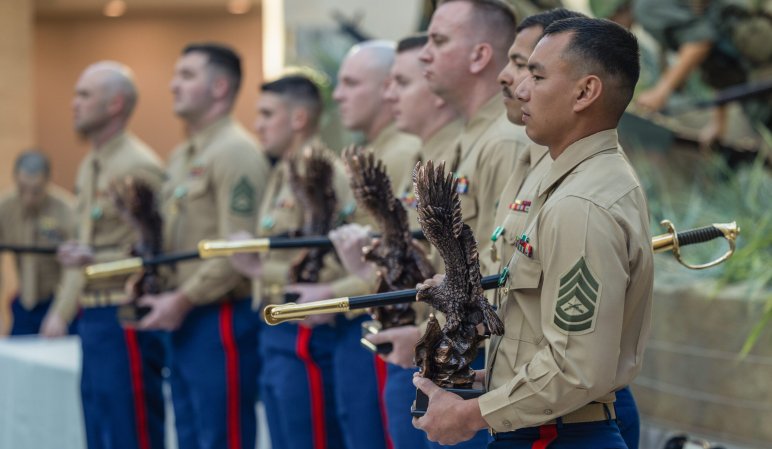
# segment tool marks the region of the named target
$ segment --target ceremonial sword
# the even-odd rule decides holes
[[[57,247],[39,247],[35,246],[13,245],[0,245],[0,252],[6,251],[15,253],[20,254],[57,254]]]
[[[236,241],[224,240],[203,240],[198,243],[198,250],[192,251],[164,254],[151,258],[134,257],[115,261],[90,265],[85,268],[86,277],[90,280],[130,274],[139,272],[145,267],[172,264],[188,260],[223,257],[241,253],[260,253],[272,250],[332,247],[332,241],[327,236],[283,237],[260,238]],[[425,239],[422,230],[411,231],[412,237],[419,240]],[[371,238],[378,238],[379,234],[372,234]]]
[[[675,258],[682,264],[691,269],[705,269],[719,264],[728,259],[734,252],[736,239],[740,231],[735,222],[713,225],[681,232],[677,232],[670,220],[664,220],[660,223],[668,229],[668,233],[659,235],[652,238],[652,248],[655,253],[672,251]],[[275,305],[269,305],[264,308],[263,317],[266,323],[273,325],[292,320],[301,320],[309,316],[330,313],[341,313],[353,310],[407,303],[415,301],[417,289],[409,289],[373,294],[329,299],[301,304],[291,303]],[[691,265],[682,260],[680,254],[680,247],[709,241],[724,236],[729,246],[728,251],[716,260],[702,265]],[[484,290],[494,289],[503,284],[508,274],[506,270],[501,274],[489,275],[481,278],[481,285]]]

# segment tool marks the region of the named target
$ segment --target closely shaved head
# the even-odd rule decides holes
[[[125,113],[127,117],[132,113],[138,98],[134,75],[133,71],[127,66],[115,61],[104,60],[91,65],[84,71],[82,77],[93,76],[94,80],[103,88],[106,95],[110,98],[120,94],[125,100]]]
[[[116,123],[110,127],[117,127],[121,128],[126,125],[137,103],[138,96],[132,70],[124,65],[114,61],[101,61],[87,67],[78,79],[75,89],[75,97],[72,103],[74,118],[74,127],[80,134],[86,137],[92,136],[106,127],[110,123]]]
[[[500,0],[444,0],[439,2],[438,8],[444,4],[457,2],[468,3],[471,7],[471,15],[468,22],[468,38],[472,39],[473,44],[487,42],[493,47],[496,63],[500,65],[505,63],[508,49],[515,37],[516,29],[516,17],[510,6]]]
[[[386,79],[389,75],[390,70],[393,64],[396,52],[396,45],[394,42],[385,40],[371,40],[356,45],[351,48],[345,57],[344,61],[352,60],[356,59],[365,62],[371,76],[377,76],[381,79]]]
[[[395,58],[396,46],[394,42],[381,40],[365,41],[351,48],[341,64],[337,78],[337,85],[333,93],[333,99],[337,102],[339,114],[343,124],[348,130],[363,132],[368,140],[372,138],[391,121],[391,115],[390,104],[384,102],[383,97],[390,78],[390,71]]]

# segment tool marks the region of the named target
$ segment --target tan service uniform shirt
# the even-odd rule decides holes
[[[525,152],[520,154],[516,167],[497,202],[497,207],[494,222],[494,229],[488,240],[479,241],[481,268],[483,275],[498,273],[511,258],[516,239],[520,237],[529,211],[535,199],[534,194],[539,182],[549,169],[552,161],[547,148],[536,144],[532,143]]]
[[[620,150],[616,130],[606,130],[573,143],[553,163],[538,185],[521,238],[516,242],[514,254],[508,266],[509,275],[498,311],[505,325],[505,335],[490,339],[486,383],[488,391],[478,400],[483,417],[494,431],[503,432],[539,425],[575,410],[593,401],[608,403],[614,402],[614,391],[628,384],[640,369],[649,328],[652,297],[653,269],[646,198],[636,174]]]
[[[412,161],[413,164],[408,174],[404,179],[401,185],[395,186],[395,189],[401,202],[406,209],[411,230],[416,230],[421,229],[418,220],[416,205],[417,206],[412,178],[412,170],[418,161],[426,161],[433,160],[436,164],[444,160],[448,171],[458,158],[458,140],[464,125],[460,119],[447,124],[441,128],[425,142],[422,143],[421,148],[417,156]]]
[[[92,149],[80,164],[76,180],[78,242],[93,247],[95,263],[101,263],[125,258],[131,252],[131,247],[137,239],[136,232],[121,216],[110,197],[109,190],[112,183],[123,180],[127,175],[146,183],[157,192],[160,188],[163,178],[162,166],[159,158],[147,145],[130,133],[125,132],[118,135],[98,149]],[[123,295],[125,278],[118,277],[86,283],[81,268],[66,269],[62,288],[58,294],[54,304],[55,310],[61,318],[68,321],[72,319],[77,309],[77,298],[81,291],[89,292],[111,292],[111,296]]]
[[[277,164],[270,176],[266,193],[260,208],[260,220],[256,233],[258,237],[268,237],[285,235],[303,228],[303,212],[296,200],[289,184],[289,164],[286,159],[282,159]],[[263,265],[261,278],[255,280],[253,284],[253,296],[262,300],[262,305],[284,303],[284,288],[287,283],[290,266],[299,257],[303,250],[276,250],[261,255]],[[347,296],[368,292],[372,287],[357,277],[348,275],[336,259],[331,251],[325,258],[324,267],[320,274],[320,283],[331,283],[335,296]],[[337,202],[337,214],[341,220],[356,220],[356,204],[342,162],[333,155],[335,162],[334,186]],[[304,170],[302,164],[298,170]]]
[[[49,185],[44,199],[39,209],[31,213],[26,212],[15,189],[0,199],[0,243],[5,244],[38,247],[54,247],[75,237],[75,229],[74,196],[55,185]],[[55,255],[31,254],[17,254],[15,258],[19,282],[19,293],[21,305],[29,311],[52,295],[60,282],[61,268]]]
[[[163,187],[164,245],[166,252],[194,251],[201,239],[226,239],[236,231],[253,231],[257,220],[257,210],[262,199],[270,170],[269,162],[247,131],[229,116],[225,116],[193,135],[173,151],[168,164],[167,180]],[[237,300],[250,295],[250,282],[234,270],[227,258],[213,258],[206,260],[187,261],[177,264],[168,288],[178,288],[193,303],[197,305],[213,303],[228,295]]]
[[[393,123],[382,130],[372,142],[368,143],[367,147],[372,149],[376,158],[381,159],[391,180],[392,190],[397,194],[397,189],[407,181],[411,179],[413,166],[409,165],[415,161],[421,146],[420,140],[416,137],[405,133],[399,132]]]
[[[507,120],[505,108],[500,96],[496,95],[487,102],[466,124],[463,132],[460,137],[459,156],[455,169],[456,176],[459,180],[458,189],[464,222],[471,228],[478,242],[488,242],[493,228],[497,200],[514,169],[519,155],[525,151],[530,142],[522,128],[514,125]]]

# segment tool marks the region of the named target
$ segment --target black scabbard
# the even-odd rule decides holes
[[[416,299],[417,289],[411,289],[409,290],[402,290],[366,295],[355,296],[349,297],[349,309],[351,310],[400,304],[414,302]],[[481,279],[481,285],[484,290],[494,289],[499,285],[500,275],[495,274],[486,276]]]
[[[0,252],[6,251],[15,253],[20,254],[44,254],[49,255],[57,253],[57,247],[37,247],[33,246],[13,245],[0,245]]]

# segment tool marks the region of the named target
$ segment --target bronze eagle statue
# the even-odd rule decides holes
[[[446,273],[443,277],[435,277],[419,285],[416,299],[427,303],[444,314],[447,323],[441,328],[435,316],[430,316],[426,332],[416,345],[416,361],[422,376],[429,378],[442,387],[470,388],[474,380],[474,372],[470,366],[476,355],[479,343],[491,334],[503,335],[504,326],[494,309],[484,296],[481,281],[477,243],[469,226],[464,223],[457,188],[458,182],[451,173],[445,174],[444,162],[435,167],[432,161],[428,161],[423,165],[419,162],[414,169],[413,177],[419,223],[427,239],[438,251],[445,263]],[[481,336],[477,328],[481,323],[485,330]]]
[[[311,145],[303,148],[301,152],[288,160],[288,181],[291,189],[303,213],[303,222],[301,234],[305,236],[320,235],[326,235],[335,225],[337,201],[333,183],[335,170],[334,163],[334,157],[327,149],[320,145]],[[299,257],[295,260],[290,268],[289,278],[292,283],[302,282],[315,283],[319,281],[320,272],[323,267],[325,255],[332,250],[328,248],[310,248],[303,250]]]
[[[393,193],[390,179],[381,160],[376,158],[373,152],[358,146],[349,146],[342,153],[350,178],[350,185],[359,207],[367,211],[373,219],[381,234],[380,238],[364,249],[364,259],[376,264],[377,282],[377,293],[412,288],[420,282],[434,275],[434,270],[423,249],[413,238],[410,231],[405,208]],[[415,312],[409,304],[403,304],[378,308],[373,311],[374,318],[380,321],[383,329],[405,325],[415,324]]]
[[[159,211],[157,196],[150,186],[144,182],[129,176],[112,184],[109,189],[109,194],[123,220],[130,224],[135,232],[137,239],[131,250],[131,254],[146,259],[151,259],[162,252],[163,221]],[[135,321],[141,318],[150,309],[137,306],[135,301],[145,294],[160,294],[161,288],[158,272],[158,266],[146,266],[138,279],[134,282],[129,303],[121,307],[118,312],[121,319],[127,321]]]

